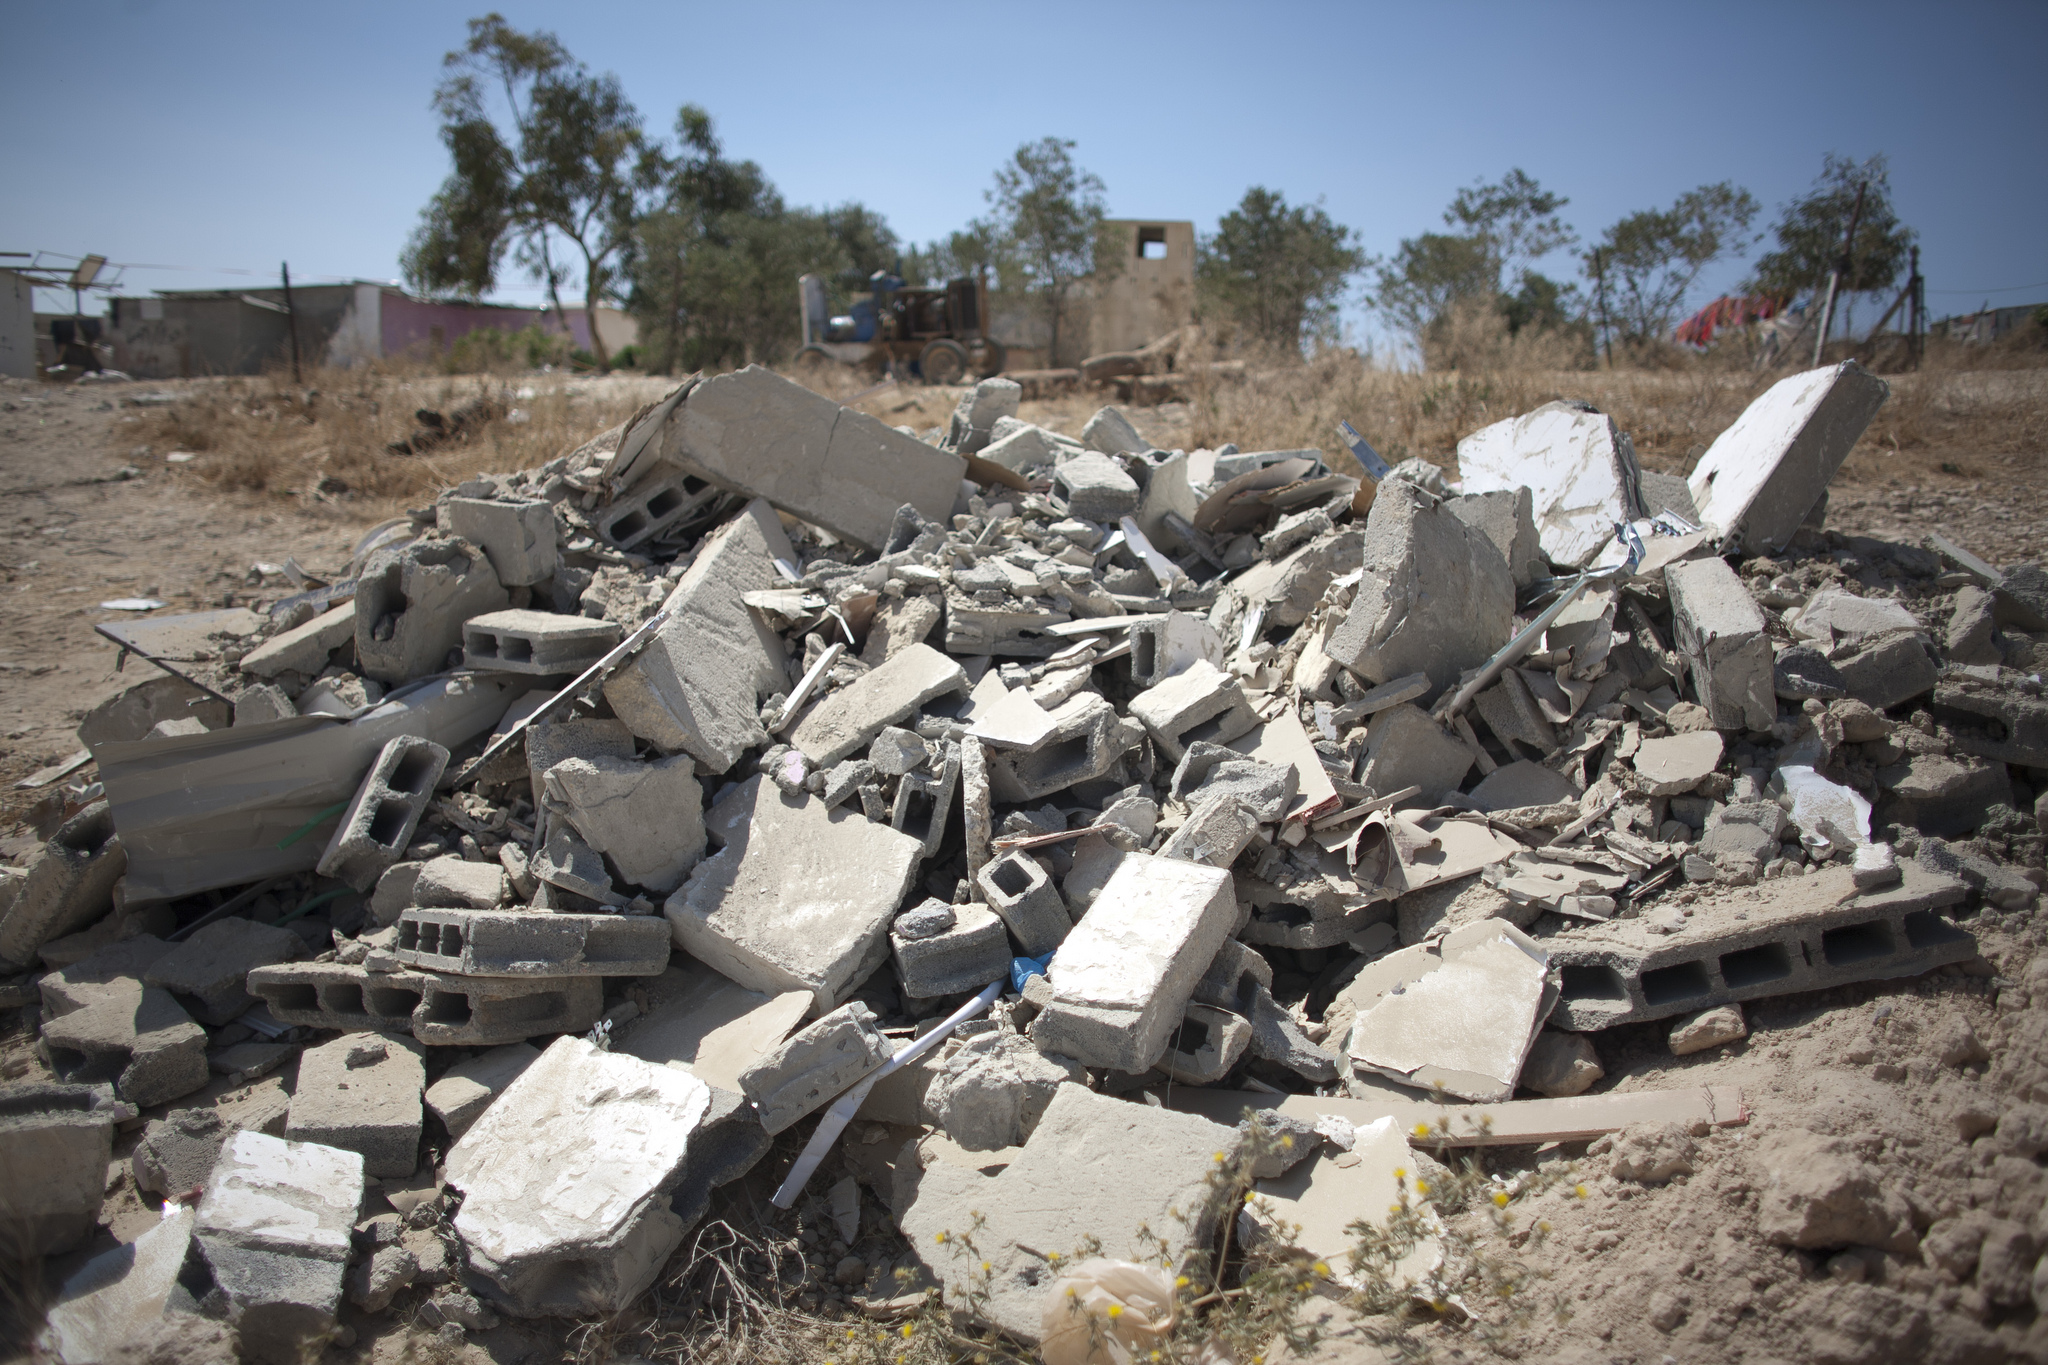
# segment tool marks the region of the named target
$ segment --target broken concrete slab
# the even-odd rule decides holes
[[[887,929],[908,889],[924,852],[918,839],[874,826],[855,810],[829,810],[813,796],[788,798],[757,774],[714,806],[706,825],[724,848],[698,865],[664,906],[676,945],[739,984],[771,994],[800,989],[813,994],[815,1015],[830,1011],[887,957]]]
[[[0,1160],[8,1175],[0,1184],[0,1252],[14,1265],[30,1264],[42,1256],[64,1252],[84,1243],[94,1233],[101,1211],[115,1124],[134,1110],[117,1102],[104,1085],[62,1084],[30,1081],[0,1086]]]
[[[111,909],[114,885],[126,872],[128,856],[107,801],[94,801],[60,825],[54,835],[31,855],[11,904],[0,910],[0,959],[26,966],[34,963],[42,945],[85,928]]]
[[[669,1198],[683,1180],[689,1150],[710,1106],[710,1087],[685,1071],[598,1049],[580,1038],[563,1037],[523,1071],[452,1148],[446,1159],[445,1180],[465,1196],[454,1226],[468,1252],[472,1286],[501,1311],[524,1317],[619,1312],[649,1286],[683,1235],[682,1221],[669,1209]]]
[[[1136,429],[1134,425],[1122,411],[1112,406],[1104,406],[1091,416],[1082,428],[1081,443],[1089,449],[1109,455],[1146,454],[1153,446]]]
[[[1055,955],[1048,973],[1053,998],[1030,1025],[1030,1034],[1043,1050],[1082,1062],[1137,1073],[1156,1063],[1194,988],[1230,931],[1237,912],[1229,871],[1204,865],[1135,854],[1125,857]]]
[[[1832,661],[1849,695],[1883,712],[1934,689],[1941,672],[1916,633],[1902,632],[1875,640],[1850,654]]]
[[[884,545],[898,508],[911,504],[929,521],[942,522],[949,517],[967,466],[961,457],[905,435],[873,417],[842,406],[760,366],[703,379],[676,408],[659,437],[661,459],[722,487],[760,498],[834,534],[876,550]]]
[[[1538,705],[1518,670],[1511,668],[1502,673],[1500,682],[1477,695],[1473,702],[1487,726],[1511,753],[1515,752],[1512,745],[1518,743],[1539,756],[1551,754],[1557,747],[1557,735],[1549,719]]]
[[[1185,860],[1222,868],[1229,868],[1238,856],[1260,833],[1258,814],[1239,797],[1226,791],[1204,797],[1193,806],[1186,820],[1158,850],[1158,856]]]
[[[1506,559],[1518,591],[1549,574],[1533,513],[1532,491],[1525,486],[1485,492],[1473,492],[1448,500],[1447,505],[1458,518],[1487,536]]]
[[[1091,521],[1112,522],[1135,511],[1140,501],[1140,491],[1136,482],[1115,459],[1094,451],[1083,451],[1064,456],[1056,463],[1053,482],[1056,493],[1066,501],[1070,515]]]
[[[295,1142],[309,1142],[360,1154],[368,1175],[380,1177],[410,1176],[418,1166],[423,1119],[421,1103],[425,1068],[420,1046],[409,1039],[385,1036],[352,1036],[306,1050],[301,1056],[285,1136]]]
[[[543,803],[550,812],[566,820],[591,848],[605,855],[624,881],[664,894],[672,892],[702,856],[705,846],[701,789],[695,775],[694,761],[685,754],[646,763],[610,757],[568,759],[549,768],[544,780]]]
[[[355,646],[362,675],[387,683],[401,683],[443,671],[452,652],[461,650],[463,622],[477,615],[505,608],[509,598],[485,556],[474,544],[458,539],[428,539],[374,552],[360,575],[355,602]]]
[[[228,1023],[256,1002],[243,986],[250,969],[299,958],[304,952],[304,940],[288,929],[231,917],[201,927],[150,965],[142,975],[146,984],[168,990],[200,1022],[215,1025]]]
[[[1423,804],[1440,804],[1445,796],[1459,788],[1474,762],[1471,749],[1414,704],[1404,703],[1382,712],[1370,725],[1359,782],[1377,794],[1391,795],[1413,786],[1422,788],[1420,798]]]
[[[1078,1246],[1089,1236],[1098,1239],[1106,1255],[1148,1259],[1162,1255],[1153,1235],[1167,1238],[1165,1256],[1177,1270],[1194,1251],[1211,1245],[1224,1191],[1209,1180],[1218,1151],[1228,1160],[1241,1141],[1235,1129],[1199,1118],[1097,1095],[1078,1085],[1060,1085],[1023,1148],[993,1175],[938,1160],[899,1172],[899,1222],[912,1247],[930,1271],[951,1286],[987,1285],[986,1315],[995,1325],[1025,1341],[1036,1341],[1042,1329],[1042,1306],[1053,1277],[1044,1260],[1046,1249]],[[947,1241],[973,1226],[981,1214],[976,1254],[953,1256]],[[1076,1188],[1094,1192],[1089,1200],[1069,1197]]]
[[[1484,813],[1578,801],[1581,794],[1563,775],[1541,764],[1525,759],[1501,767],[1485,777],[1467,794],[1474,808]]]
[[[1242,1058],[1251,1041],[1251,1027],[1244,1019],[1229,1011],[1198,1003],[1190,1003],[1179,1026],[1170,1034],[1167,1048],[1156,1066],[1170,1077],[1185,1084],[1204,1085],[1220,1082]]]
[[[145,936],[115,946],[72,968],[44,977],[41,984],[45,1015],[39,1046],[60,1078],[68,1081],[111,1084],[124,1101],[142,1107],[163,1103],[200,1089],[207,1083],[206,1034],[166,990],[145,986],[123,961],[144,961],[164,945]]]
[[[1526,487],[1543,554],[1560,569],[1582,569],[1613,539],[1615,524],[1643,517],[1639,469],[1632,444],[1609,417],[1580,402],[1553,401],[1521,416],[1490,425],[1458,442],[1457,454],[1462,486],[1467,494],[1509,492]]]
[[[661,920],[649,915],[574,914],[415,908],[401,914],[394,956],[407,965],[467,976],[552,977],[658,975],[668,966],[669,942]]]
[[[1008,690],[997,673],[991,670],[977,686],[969,736],[981,742],[1000,749],[1036,750],[1050,740],[1056,727],[1050,712],[1033,699],[1027,689]]]
[[[409,905],[418,908],[447,909],[495,909],[505,898],[505,876],[502,866],[496,863],[470,862],[457,854],[445,854],[415,865],[409,896]]]
[[[1012,957],[1010,938],[1003,920],[985,905],[971,903],[955,908],[934,900],[919,909],[939,906],[951,917],[941,930],[912,936],[901,927],[914,910],[898,917],[891,935],[891,945],[902,992],[913,1000],[977,991],[1006,974]]]
[[[509,588],[543,583],[554,575],[557,562],[557,528],[553,503],[541,499],[501,500],[455,496],[442,498],[436,509],[438,527],[443,533],[481,548],[501,584]]]
[[[1348,1152],[1317,1151],[1285,1173],[1259,1180],[1254,1187],[1258,1198],[1247,1206],[1238,1223],[1248,1243],[1271,1255],[1288,1248],[1331,1267],[1334,1285],[1349,1288],[1358,1283],[1350,1270],[1349,1254],[1359,1239],[1351,1225],[1360,1220],[1383,1227],[1387,1218],[1379,1211],[1413,1207],[1432,1217],[1430,1201],[1419,1192],[1421,1169],[1401,1127],[1389,1115],[1354,1127]],[[1424,1233],[1386,1271],[1387,1289],[1427,1299],[1444,1254],[1439,1238]],[[1259,1114],[1273,1127],[1293,1120],[1267,1109]],[[1389,1237],[1390,1248],[1401,1244]]]
[[[314,678],[327,668],[331,651],[354,639],[356,610],[352,599],[299,625],[274,635],[244,655],[238,665],[241,671],[265,678],[273,678],[286,671]],[[142,736],[138,733],[122,738],[135,739]]]
[[[1724,749],[1723,737],[1715,731],[1697,731],[1642,741],[1633,760],[1639,786],[1649,796],[1673,796],[1690,792],[1717,769]]]
[[[1887,384],[1851,360],[1787,377],[1755,400],[1701,455],[1687,482],[1703,524],[1719,534],[1722,551],[1774,552],[1787,546],[1890,391]]]
[[[1202,657],[1130,699],[1129,714],[1143,723],[1164,755],[1176,764],[1184,756],[1188,744],[1199,741],[1225,745],[1240,738],[1261,724],[1238,679]]]
[[[1676,644],[1691,663],[1695,691],[1717,729],[1767,731],[1776,719],[1773,651],[1760,610],[1731,567],[1719,557],[1708,557],[1666,567],[1665,579],[1671,600]]]
[[[77,1365],[116,1360],[146,1339],[165,1317],[187,1259],[196,1213],[191,1207],[177,1209],[133,1241],[95,1257],[63,1283],[36,1345],[50,1358]]]
[[[1547,955],[1543,947],[1505,922],[1489,921],[1455,931],[1444,942],[1441,965],[1358,1014],[1351,1033],[1350,1055],[1357,1063],[1399,1082],[1428,1089],[1438,1087],[1467,1100],[1493,1102],[1511,1099],[1524,1061],[1548,1010]]]
[[[615,622],[522,609],[511,609],[474,616],[462,625],[464,666],[487,671],[542,676],[565,676],[579,673],[597,662],[622,639],[622,628]]]
[[[1858,643],[1867,638],[1899,630],[1918,631],[1925,629],[1920,619],[1900,603],[1892,599],[1863,597],[1828,585],[1815,592],[1789,623],[1795,634],[1807,639],[1819,641],[1823,648]]]
[[[701,963],[680,960],[684,963],[640,984],[647,997],[642,1012],[613,1043],[613,1050],[655,1062],[682,1067],[719,1091],[739,1092],[739,1075],[757,1059],[780,1044],[803,1020],[813,999],[808,991],[794,991],[772,996],[748,990]]]
[[[762,1127],[771,1135],[786,1129],[887,1063],[896,1048],[880,1031],[873,1010],[857,1000],[829,1012],[760,1057],[739,1076],[742,1091],[757,1107]]]
[[[830,765],[867,746],[881,730],[913,716],[924,704],[940,696],[968,689],[965,673],[951,658],[921,643],[906,648],[886,662],[818,703],[790,732],[790,743],[817,765]]]
[[[523,734],[530,790],[535,797],[543,796],[545,775],[554,765],[572,758],[593,758],[605,757],[629,760],[635,757],[634,735],[622,721],[611,718],[578,717],[569,719],[536,721]]]
[[[1404,480],[1383,486],[1368,515],[1362,549],[1363,574],[1345,618],[1323,647],[1326,655],[1373,683],[1383,683],[1413,672],[1426,672],[1436,693],[1455,684],[1462,670],[1481,666],[1510,638],[1515,584],[1505,560],[1492,541],[1457,518],[1443,502]]]
[[[990,911],[997,915],[1027,956],[1041,959],[1065,941],[1073,926],[1072,917],[1044,867],[1029,853],[1018,849],[984,866],[975,879]]]
[[[431,740],[402,735],[385,744],[324,849],[316,871],[367,893],[383,873],[403,855],[449,761],[449,751]]]
[[[652,640],[604,683],[604,698],[633,734],[670,753],[687,752],[710,774],[727,772],[745,751],[767,741],[759,716],[761,698],[789,686],[782,638],[743,601],[744,593],[781,586],[776,560],[793,564],[797,556],[772,508],[758,499],[707,538],[663,605],[673,614]]]
[[[274,1365],[294,1365],[336,1328],[351,1237],[366,1185],[361,1156],[315,1143],[294,1142],[247,1130],[237,1133],[222,1150],[197,1211],[191,1245],[210,1281],[198,1305],[207,1315],[226,1319],[235,1329],[243,1352]]]
[[[238,1129],[213,1107],[173,1110],[161,1119],[150,1121],[129,1162],[138,1189],[162,1195],[181,1197],[205,1186],[224,1142]]]
[[[936,1064],[922,1104],[923,1112],[939,1125],[953,1142],[969,1151],[993,1151],[1025,1144],[1063,1083],[1086,1084],[1086,1070],[1069,1059],[1043,1054],[1027,1039],[1004,1030],[990,1030],[968,1038]]]

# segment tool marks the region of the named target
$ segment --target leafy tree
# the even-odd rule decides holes
[[[1289,207],[1281,193],[1254,186],[1197,246],[1197,285],[1207,303],[1253,338],[1271,346],[1297,351],[1310,336],[1333,334],[1338,302],[1350,277],[1366,266],[1366,254],[1354,244],[1351,230],[1332,221],[1320,205]]]
[[[1011,159],[996,170],[993,187],[985,194],[993,209],[989,219],[970,225],[967,246],[982,241],[995,244],[995,264],[1006,268],[1017,286],[1043,309],[1050,327],[1050,352],[1060,354],[1060,333],[1076,281],[1091,275],[1101,278],[1122,267],[1119,253],[1099,249],[1105,215],[1105,188],[1100,178],[1076,165],[1071,155],[1075,142],[1049,137],[1019,146]]]
[[[1445,225],[1462,231],[1424,234],[1403,241],[1392,259],[1377,266],[1369,301],[1399,330],[1407,334],[1427,353],[1431,338],[1442,329],[1454,308],[1479,300],[1502,316],[1512,332],[1527,326],[1561,325],[1567,321],[1576,290],[1534,272],[1534,261],[1576,243],[1576,235],[1559,214],[1569,199],[1548,191],[1521,169],[1513,168],[1496,183],[1479,182],[1460,190],[1443,214]]]
[[[1617,221],[1583,257],[1586,276],[1600,292],[1598,307],[1603,328],[1626,343],[1639,344],[1670,330],[1676,323],[1688,292],[1705,266],[1725,253],[1743,250],[1751,241],[1744,236],[1759,208],[1750,193],[1724,181],[1682,193],[1668,210],[1642,210]]]
[[[581,255],[586,314],[592,321],[592,348],[602,369],[609,360],[595,325],[596,309],[616,294],[635,245],[634,227],[648,207],[666,193],[676,168],[661,146],[645,137],[639,116],[612,75],[591,75],[550,32],[521,33],[494,13],[470,21],[466,46],[447,55],[433,102],[455,170],[428,204],[402,258],[407,281],[425,292],[475,298],[493,289],[507,249],[531,277],[546,284],[557,313],[569,263],[557,259],[558,239]]]
[[[1859,184],[1865,189],[1848,271],[1838,287],[1843,294],[1873,292],[1894,287],[1917,235],[1899,220],[1891,198],[1886,157],[1876,154],[1861,164],[1829,152],[1810,193],[1783,206],[1772,232],[1777,247],[1756,261],[1755,289],[1788,301],[1824,290],[1828,275],[1839,264]]]

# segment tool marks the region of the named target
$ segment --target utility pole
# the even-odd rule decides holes
[[[1833,310],[1842,277],[1852,274],[1854,241],[1859,224],[1868,182],[1859,182],[1845,239],[1843,251],[1829,277],[1812,364],[1817,367],[1821,364],[1826,340],[1831,329]]]
[[[1919,266],[1919,249],[1916,244],[1910,250],[1910,271],[1908,284],[1909,352],[1914,369],[1920,369],[1924,354],[1925,325],[1924,308],[1924,283]]]
[[[296,317],[288,266],[288,262],[281,264],[282,283],[290,342],[294,387],[301,385],[301,368],[299,342],[296,327]]]
[[[1607,368],[1612,369],[1611,330],[1609,326],[1604,300],[1604,261],[1602,249],[1597,247],[1593,251],[1593,260],[1596,276],[1596,307],[1599,318],[1600,338],[1604,345]]]

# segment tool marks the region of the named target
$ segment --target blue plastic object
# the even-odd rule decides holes
[[[1012,959],[1010,970],[1011,983],[1014,990],[1021,994],[1027,980],[1033,975],[1047,975],[1051,958],[1050,954],[1041,959],[1019,956]]]

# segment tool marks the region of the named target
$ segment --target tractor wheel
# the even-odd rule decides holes
[[[820,346],[814,344],[804,346],[797,351],[793,360],[793,367],[798,374],[811,374],[824,371],[834,366],[835,362],[829,353]]]
[[[952,385],[960,383],[968,373],[969,359],[966,349],[950,339],[938,339],[927,344],[919,357],[919,367],[924,383],[931,385]]]
[[[981,344],[977,369],[979,376],[985,378],[995,377],[1007,367],[1007,351],[1003,344],[992,339],[986,339]]]

